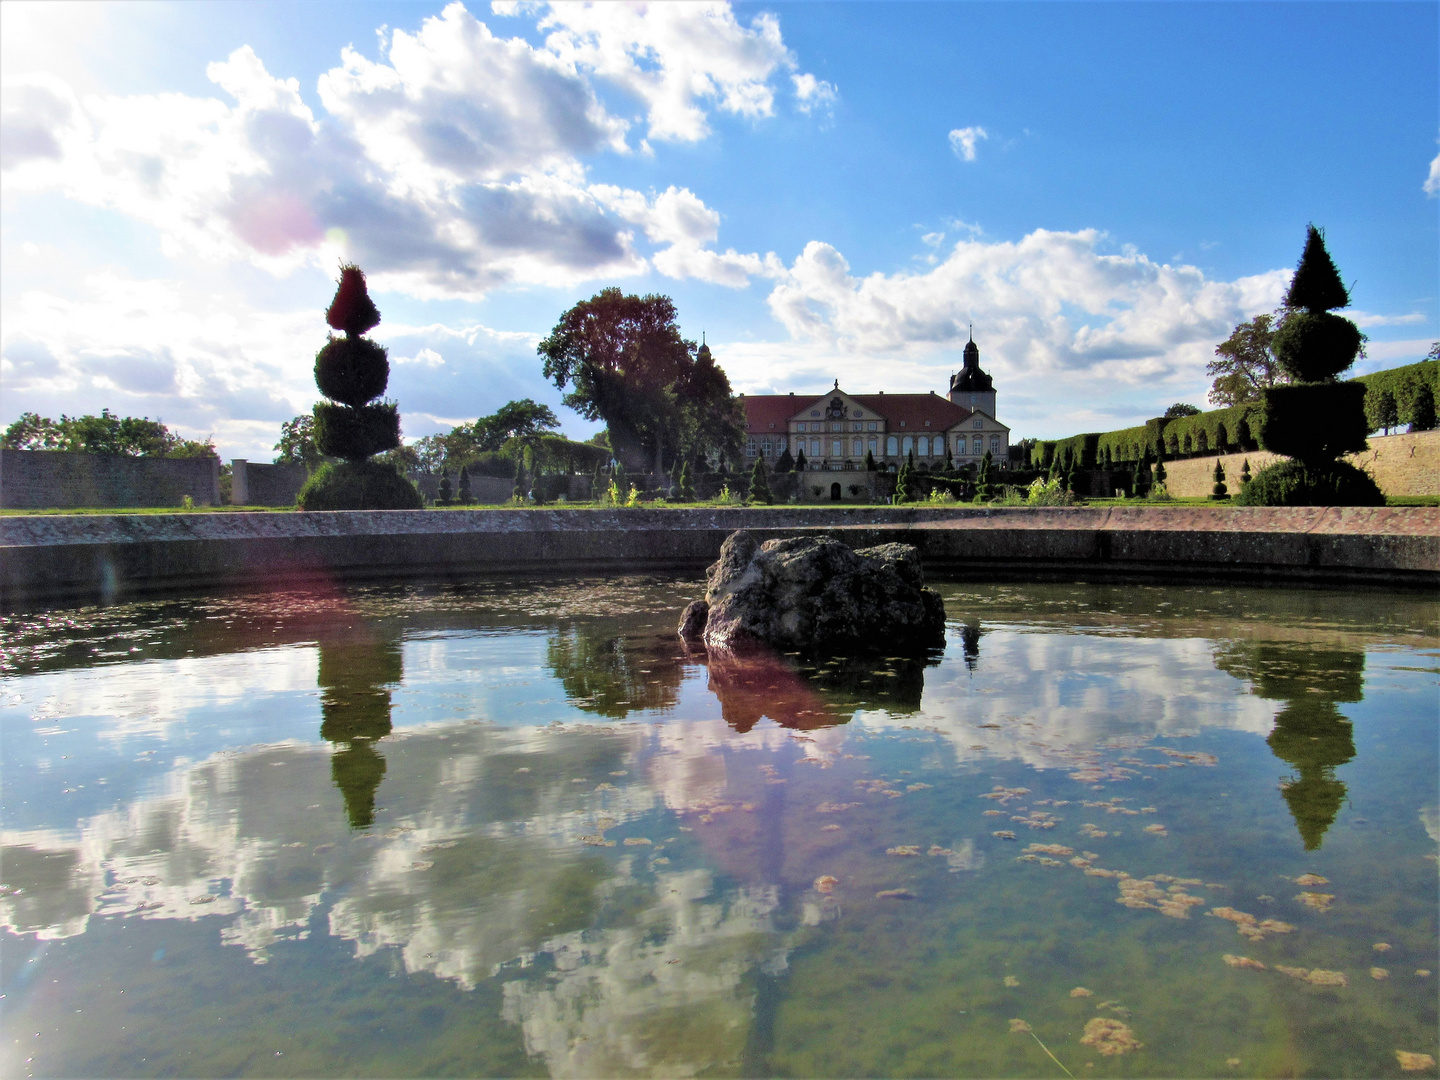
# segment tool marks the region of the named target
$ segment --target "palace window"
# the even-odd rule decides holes
[[[966,440],[964,436],[958,436],[955,441],[955,453],[958,455],[965,455]]]
[[[991,436],[990,443],[990,448],[992,452],[998,452],[1000,448],[1000,440],[998,436]]]
[[[917,455],[923,458],[929,456],[930,448],[930,441],[928,436],[920,436],[917,442]]]
[[[912,437],[907,435],[903,438],[901,451],[903,455],[908,456],[914,448],[914,441]]]
[[[872,437],[868,439],[868,450],[872,456],[878,452],[878,440]]]
[[[863,440],[859,439],[854,439],[852,442],[852,454],[858,457],[864,454]]]
[[[898,441],[896,436],[892,435],[887,438],[887,448],[886,452],[888,456],[897,456],[899,452]]]
[[[753,439],[747,442],[746,453],[747,456],[752,457],[756,456],[756,444]]]
[[[983,420],[979,419],[973,420],[973,427],[977,429],[983,428]]]
[[[785,452],[787,445],[787,440],[784,436],[777,440],[777,454],[782,454]]]
[[[830,426],[830,432],[838,432],[843,430],[843,423],[837,422],[832,422]]]
[[[798,422],[797,425],[797,432],[803,433],[807,431],[807,426],[805,422]]]
[[[772,457],[772,442],[767,438],[761,443],[761,454],[765,457]]]
[[[821,441],[817,439],[810,440],[810,454],[812,458],[821,456]]]
[[[832,441],[832,449],[831,453],[833,457],[841,457],[843,453],[841,440],[836,439]]]
[[[876,422],[868,422],[867,430],[872,432],[878,430]]]

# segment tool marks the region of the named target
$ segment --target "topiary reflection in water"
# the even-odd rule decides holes
[[[317,681],[320,688],[323,717],[319,735],[337,747],[330,760],[334,785],[342,792],[350,826],[365,829],[373,824],[376,792],[387,771],[386,760],[373,744],[392,733],[392,688],[400,684],[404,674],[399,636],[382,637],[383,629],[362,624],[320,641]]]
[[[1217,656],[1217,666],[1252,683],[1252,692],[1261,698],[1286,702],[1275,718],[1275,727],[1266,741],[1276,756],[1293,767],[1296,774],[1282,780],[1279,786],[1307,851],[1318,849],[1346,798],[1346,784],[1335,776],[1335,769],[1351,761],[1356,753],[1352,723],[1336,709],[1337,703],[1357,703],[1363,699],[1364,654],[1292,644],[1237,645]]]

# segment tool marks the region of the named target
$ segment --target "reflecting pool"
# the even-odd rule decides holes
[[[373,587],[171,600],[3,617],[0,689],[0,1065],[9,1076],[413,1076],[1434,1076],[1437,1050],[1437,621],[1432,597],[1381,592],[1082,585],[941,585],[950,621],[942,652],[864,660],[784,655],[724,662],[686,653],[673,628],[699,581],[631,580]]]

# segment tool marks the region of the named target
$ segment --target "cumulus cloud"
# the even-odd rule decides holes
[[[988,139],[988,134],[983,127],[972,126],[953,130],[949,134],[949,141],[952,149],[956,156],[967,162],[973,162],[976,158],[976,145],[978,141]]]
[[[389,33],[380,61],[348,48],[317,83],[323,114],[304,104],[297,80],[274,76],[248,45],[206,69],[226,99],[175,94],[83,97],[51,77],[28,77],[6,87],[2,155],[7,189],[48,189],[140,219],[161,231],[168,252],[197,251],[217,261],[248,261],[279,274],[351,258],[367,266],[377,287],[424,297],[476,298],[508,283],[560,286],[643,273],[649,265],[621,208],[637,201],[646,205],[645,237],[667,246],[655,264],[662,273],[742,285],[761,263],[760,257],[705,249],[717,236],[718,216],[688,189],[647,200],[644,194],[591,191],[585,161],[599,154],[629,154],[629,122],[607,107],[597,93],[597,79],[641,100],[647,110],[649,138],[683,140],[704,138],[712,109],[758,118],[774,113],[774,77],[796,69],[772,15],[740,24],[727,4],[627,6],[562,4],[498,9],[530,12],[547,35],[542,46],[496,35],[457,1],[414,30]],[[799,100],[812,105],[826,97],[827,85],[810,80]]]
[[[1428,175],[1423,185],[1424,192],[1431,198],[1440,196],[1440,153],[1430,162]]]
[[[956,366],[971,323],[1012,410],[1024,394],[1046,399],[1052,409],[1064,384],[1089,388],[1087,408],[1105,397],[1120,402],[1127,388],[1150,393],[1158,386],[1195,384],[1215,346],[1239,321],[1277,306],[1289,277],[1279,270],[1230,282],[1212,281],[1194,267],[1159,264],[1128,247],[1110,254],[1099,231],[1062,232],[1037,230],[1015,242],[958,241],[941,262],[923,271],[855,276],[843,255],[829,244],[812,240],[788,269],[767,298],[772,314],[796,342],[807,342],[830,368],[853,371],[869,385],[875,362],[883,357],[887,370],[914,380],[893,389],[944,389],[944,365]]]
[[[758,14],[747,26],[740,24],[728,2],[611,4],[560,1],[531,5],[491,4],[496,13],[540,12],[538,27],[547,32],[546,49],[578,71],[590,72],[616,85],[645,105],[648,125],[647,138],[659,141],[697,141],[709,133],[707,106],[752,119],[773,115],[775,94],[772,79],[776,73],[796,70],[797,62],[783,42],[777,18],[769,13]],[[809,111],[826,90],[833,97],[834,88],[809,78],[804,93],[796,82],[797,98],[803,111]]]

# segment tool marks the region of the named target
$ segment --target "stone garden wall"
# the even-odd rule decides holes
[[[1385,494],[1393,496],[1440,496],[1440,430],[1414,433],[1370,437],[1368,451],[1346,456],[1346,460],[1370,473]],[[1215,457],[1201,457],[1166,461],[1167,487],[1173,496],[1200,497],[1211,495]],[[1252,473],[1279,459],[1278,455],[1260,449],[1253,452],[1221,455],[1230,494],[1238,493],[1243,462],[1248,459]]]
[[[216,457],[180,458],[139,457],[72,452],[0,449],[0,507],[12,509],[180,507],[188,494],[197,506],[219,505],[219,461]]]

